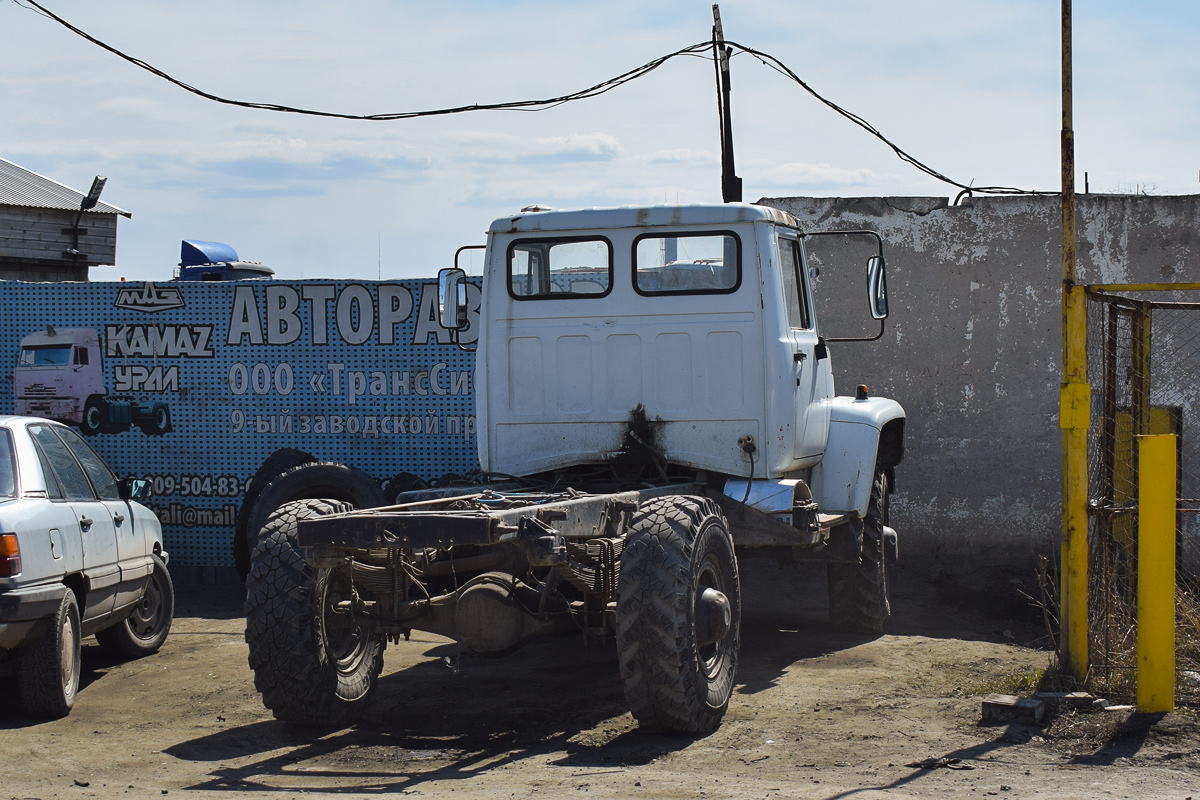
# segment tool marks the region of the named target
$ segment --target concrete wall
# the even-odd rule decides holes
[[[852,393],[854,384],[867,383],[873,394],[895,397],[908,411],[905,463],[899,468],[892,512],[907,563],[929,572],[1002,567],[1030,573],[1035,553],[1056,553],[1061,529],[1061,433],[1057,423],[1061,369],[1061,207],[1059,197],[970,198],[954,208],[943,198],[764,198],[761,203],[787,210],[811,230],[868,229],[884,238],[892,314],[881,342],[830,345],[840,394]],[[1090,195],[1078,197],[1079,278],[1087,283],[1200,281],[1200,196],[1152,197]],[[820,320],[825,334],[851,320],[866,332],[865,257],[859,249],[848,262],[820,238],[811,247],[822,265]]]

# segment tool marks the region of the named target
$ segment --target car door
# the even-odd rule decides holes
[[[793,455],[794,459],[806,459],[821,455],[824,451],[828,434],[832,382],[828,359],[817,359],[819,337],[816,329],[808,291],[801,248],[798,240],[781,232],[778,238],[778,251],[784,300],[787,312],[788,338],[792,345],[795,386],[795,409],[796,439]]]
[[[86,631],[88,621],[107,617],[114,608],[121,576],[118,561],[116,528],[110,510],[96,495],[81,465],[50,424],[29,425],[29,432],[56,480],[59,497],[55,501],[70,506],[81,534],[83,549],[83,572],[86,584],[86,594],[81,616]]]
[[[98,499],[107,509],[114,526],[120,579],[115,605],[118,610],[140,599],[153,569],[151,544],[143,530],[138,529],[133,512],[128,502],[121,498],[118,479],[103,461],[74,429],[57,426],[53,429],[64,441],[84,470]]]

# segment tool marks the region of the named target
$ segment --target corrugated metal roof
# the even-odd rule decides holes
[[[85,194],[77,190],[0,158],[0,204],[28,207],[77,211]],[[109,213],[132,217],[131,213],[101,200],[89,213]]]

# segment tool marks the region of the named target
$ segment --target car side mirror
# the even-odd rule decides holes
[[[877,320],[887,319],[889,313],[887,291],[885,262],[882,256],[873,256],[868,260],[867,269],[868,299],[871,316]]]
[[[449,330],[463,330],[468,326],[467,289],[465,272],[457,268],[446,268],[439,271],[438,296],[438,305],[439,325]]]
[[[125,479],[120,482],[120,495],[123,500],[141,500],[150,499],[153,495],[152,484],[146,480],[131,477]]]

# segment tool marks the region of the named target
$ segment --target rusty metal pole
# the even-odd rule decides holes
[[[1072,109],[1072,33],[1071,0],[1062,0],[1062,121],[1061,144],[1063,373],[1060,399],[1060,426],[1063,430],[1063,528],[1060,585],[1060,662],[1064,670],[1082,680],[1088,671],[1088,529],[1087,508],[1088,474],[1087,436],[1090,419],[1090,389],[1087,372],[1087,312],[1085,288],[1076,282],[1076,241],[1074,151]]]

